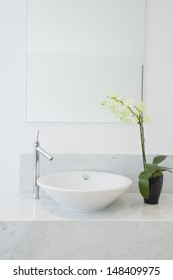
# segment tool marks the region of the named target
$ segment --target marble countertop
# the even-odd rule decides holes
[[[3,221],[52,221],[78,220],[105,221],[164,221],[168,221],[173,222],[173,194],[161,194],[160,200],[158,205],[152,205],[144,204],[141,195],[138,193],[126,193],[121,196],[115,201],[105,209],[101,211],[89,213],[85,213],[75,212],[59,208],[58,204],[51,199],[46,194],[42,193],[40,200],[32,200],[32,193],[18,193],[10,202],[5,205],[5,207],[0,208],[0,220]]]

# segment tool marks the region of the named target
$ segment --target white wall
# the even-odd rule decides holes
[[[141,152],[140,147],[138,126],[133,125],[111,124],[84,124],[76,123],[72,124],[64,123],[26,123],[25,118],[26,86],[25,82],[26,80],[26,46],[25,35],[26,37],[25,15],[26,1],[22,0],[0,0],[0,95],[1,97],[0,106],[0,177],[1,181],[0,188],[1,193],[6,197],[13,194],[18,190],[19,166],[19,157],[20,153],[32,153],[33,145],[37,129],[40,129],[40,135],[42,146],[50,152],[57,153],[124,153],[132,154]],[[172,125],[173,113],[172,107],[173,101],[173,79],[172,75],[173,71],[173,19],[172,15],[173,7],[173,0],[147,0],[146,49],[145,74],[145,102],[148,108],[148,111],[152,118],[152,123],[146,126],[146,142],[147,153],[160,153],[173,154],[173,123]]]

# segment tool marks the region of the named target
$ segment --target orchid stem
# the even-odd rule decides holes
[[[142,151],[143,165],[144,171],[146,170],[145,163],[146,165],[146,161],[145,148],[145,138],[144,133],[143,122],[141,121],[141,117],[139,121],[140,131],[141,145]]]

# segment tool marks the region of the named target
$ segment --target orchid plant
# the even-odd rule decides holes
[[[153,163],[147,163],[146,158],[145,147],[144,124],[146,122],[150,121],[150,119],[145,113],[146,110],[143,102],[140,102],[135,105],[132,99],[121,98],[118,94],[112,94],[102,101],[102,105],[109,109],[115,116],[118,119],[123,123],[134,123],[139,125],[142,154],[143,164],[143,170],[139,175],[139,189],[142,196],[146,199],[149,197],[149,179],[153,177],[161,176],[163,171],[167,171],[171,172],[171,168],[167,167],[164,167],[159,165],[162,161],[166,159],[166,155],[159,155],[155,157],[154,158],[152,162]]]

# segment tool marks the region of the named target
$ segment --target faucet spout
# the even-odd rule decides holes
[[[36,149],[36,151],[40,153],[44,156],[51,161],[53,158],[53,156],[52,156],[47,152],[39,146],[37,146]]]

